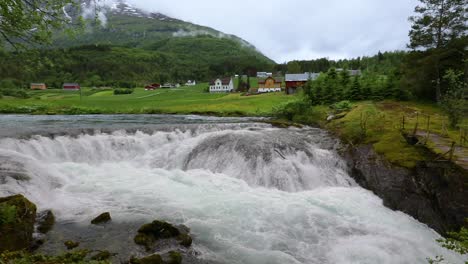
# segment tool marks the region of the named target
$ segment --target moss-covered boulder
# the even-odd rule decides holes
[[[91,257],[91,260],[95,260],[100,261],[109,260],[111,257],[115,255],[106,250],[102,251],[101,251]]]
[[[100,224],[104,224],[110,221],[111,221],[111,217],[109,212],[104,212],[106,213],[103,213],[98,216],[91,221],[91,224],[97,225]]]
[[[80,244],[81,243],[77,242],[69,240],[70,241],[65,241],[64,244],[68,250],[71,250],[78,247]]]
[[[168,260],[165,261],[165,263],[170,264],[181,264],[182,262],[182,256],[180,252],[174,251],[170,251],[168,254]]]
[[[156,241],[162,239],[176,238],[182,233],[176,227],[167,222],[161,221],[156,220],[151,223],[141,226],[137,234],[134,239],[135,243],[139,245],[145,246],[147,248]]]
[[[27,249],[30,247],[33,241],[33,236],[36,213],[36,206],[22,195],[17,195],[13,196],[0,198],[0,252],[7,251],[13,251]]]
[[[159,254],[155,254],[143,258],[137,259],[139,258],[133,258],[128,262],[131,264],[163,264],[163,262],[162,258]]]
[[[44,211],[43,211],[37,214],[36,220],[37,226],[37,231],[41,233],[45,234],[50,231],[55,223],[55,217],[52,211],[48,210]]]
[[[192,237],[189,235],[185,233],[183,233],[179,235],[177,239],[179,242],[179,244],[185,247],[190,247],[192,243]]]

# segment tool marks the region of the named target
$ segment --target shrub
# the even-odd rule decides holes
[[[273,114],[275,117],[282,118],[292,121],[295,115],[298,115],[304,113],[309,107],[309,106],[306,102],[301,100],[296,100],[298,101],[293,101],[281,104],[276,107],[273,108]]]
[[[345,101],[341,101],[330,106],[330,107],[338,112],[342,112],[351,110],[352,106],[351,102],[347,100],[343,100]]]
[[[133,89],[115,89],[114,91],[114,95],[118,95],[131,94],[133,93]]]

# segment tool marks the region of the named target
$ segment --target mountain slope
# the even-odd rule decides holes
[[[273,63],[272,61],[262,54],[251,44],[237,36],[226,34],[211,28],[194,24],[170,17],[160,13],[150,13],[134,7],[127,3],[120,1],[110,6],[105,6],[101,8],[102,15],[101,25],[93,25],[89,24],[86,30],[74,38],[61,34],[57,35],[54,42],[54,46],[63,47],[70,47],[82,45],[97,44],[117,45],[122,46],[144,48],[161,40],[177,38],[187,38],[185,42],[193,40],[193,37],[208,36],[222,40],[218,43],[226,42],[226,47],[219,48],[232,48],[232,43],[234,42],[245,48],[243,51],[250,50],[250,54],[255,54],[258,58]],[[88,2],[90,0],[84,0],[81,5],[82,13],[87,17],[93,17],[89,15],[91,7]]]

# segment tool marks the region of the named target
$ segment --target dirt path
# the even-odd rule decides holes
[[[428,142],[431,148],[433,148],[438,153],[446,153],[450,150],[453,141],[450,139],[433,133],[429,133]],[[457,145],[454,152],[454,162],[458,165],[467,170],[468,170],[468,147],[462,147]],[[418,131],[417,134],[418,138],[423,142],[425,138],[427,134],[426,131]],[[445,156],[448,157],[448,155]]]

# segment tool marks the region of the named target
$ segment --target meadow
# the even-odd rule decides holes
[[[112,90],[84,88],[81,92],[81,97],[79,91],[65,91],[57,89],[50,89],[42,91],[28,91],[30,98],[22,99],[4,96],[0,101],[0,113],[54,114],[155,114],[159,113],[174,114],[207,114],[225,116],[270,116],[274,107],[297,98],[293,96],[288,96],[283,93],[243,96],[239,93],[227,94],[210,94],[205,91],[209,84],[203,83],[192,87],[183,87],[172,89],[160,89],[153,91],[146,91],[142,88],[136,88],[132,94],[126,95],[114,95]]]

